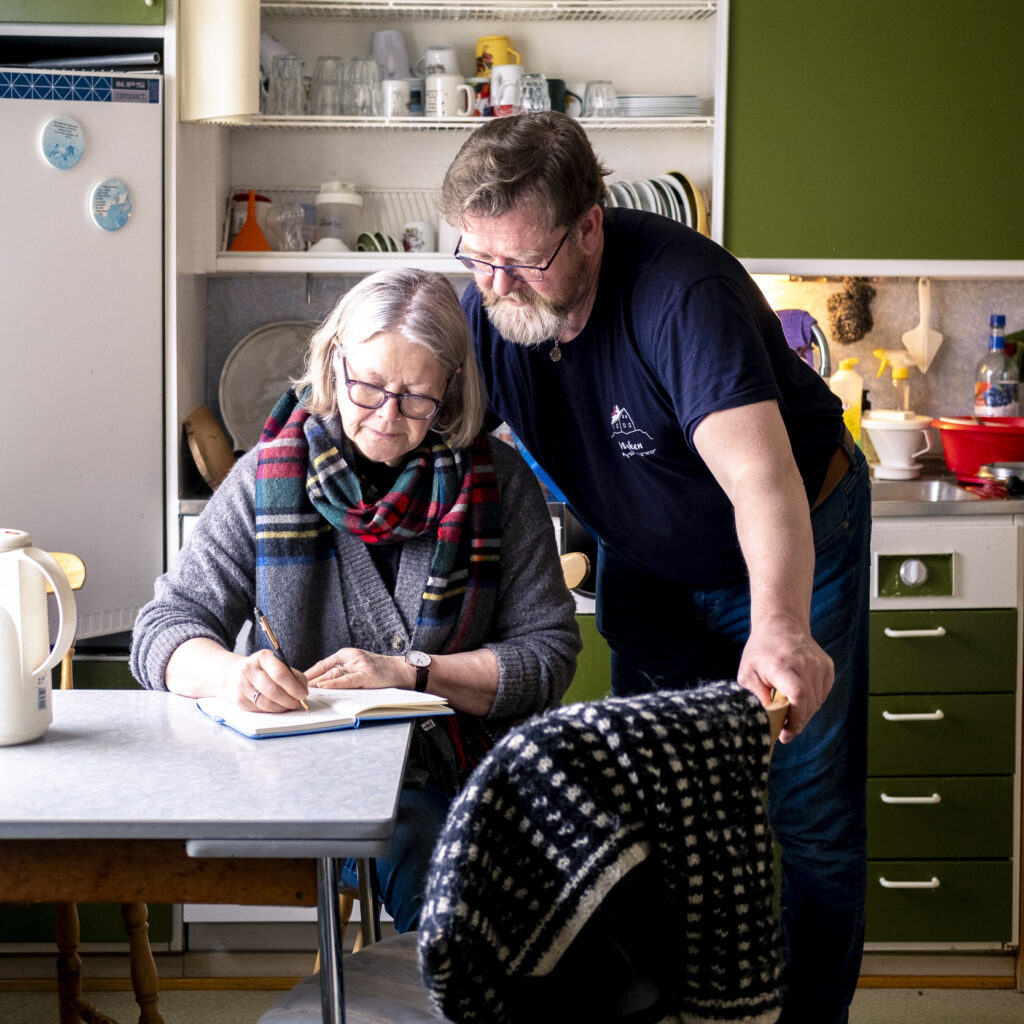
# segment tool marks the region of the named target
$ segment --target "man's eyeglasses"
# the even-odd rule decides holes
[[[397,401],[399,412],[407,418],[418,420],[427,420],[433,418],[443,405],[444,400],[409,392],[398,394],[389,391],[376,385],[348,378],[347,361],[342,357],[344,380],[349,398],[358,407],[368,409],[379,409],[390,399]],[[445,394],[451,378],[445,384]]]
[[[536,282],[542,280],[545,271],[549,269],[570,233],[566,231],[550,259],[544,264],[540,266],[512,265],[496,265],[483,260],[473,258],[460,254],[461,236],[453,254],[465,267],[475,274],[487,277],[493,277],[496,271],[500,269],[514,279],[526,282]]]

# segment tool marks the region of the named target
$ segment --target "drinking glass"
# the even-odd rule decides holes
[[[342,58],[337,56],[320,56],[316,60],[311,96],[311,113],[315,115],[341,115],[343,107],[343,78],[344,62]]]
[[[550,97],[546,75],[539,73],[522,74],[518,87],[518,96],[517,105],[522,113],[550,110],[551,106]]]
[[[613,83],[607,80],[596,80],[587,82],[583,106],[583,117],[599,117],[606,118],[616,116],[616,93]]]
[[[299,115],[304,112],[305,98],[301,78],[301,63],[299,57],[293,54],[273,56],[266,113],[276,115]]]
[[[372,57],[357,56],[349,59],[345,66],[343,109],[344,115],[363,116],[380,116],[381,110],[380,102],[379,67],[376,60]]]

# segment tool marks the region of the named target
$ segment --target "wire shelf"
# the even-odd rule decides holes
[[[369,19],[380,20],[393,18],[458,21],[480,20],[523,21],[587,21],[658,20],[663,21],[706,20],[717,14],[718,0],[432,0],[431,0],[261,0],[261,12],[268,17],[295,18]]]
[[[370,117],[302,115],[292,116],[255,114],[204,119],[199,123],[262,130],[270,129],[343,130],[436,131],[473,130],[481,126],[488,119],[473,117],[459,117],[443,119],[428,119],[424,117]],[[693,117],[647,117],[581,118],[580,123],[589,131],[629,132],[634,131],[699,131],[714,128],[714,117]]]

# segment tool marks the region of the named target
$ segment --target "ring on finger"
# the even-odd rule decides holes
[[[348,674],[347,668],[343,664],[339,663],[335,666],[338,676],[342,676]]]
[[[251,700],[254,705],[258,703],[259,700],[262,695],[258,689],[254,688],[251,696]]]

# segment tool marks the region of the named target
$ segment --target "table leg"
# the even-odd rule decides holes
[[[129,941],[131,974],[133,991],[140,1011],[139,1024],[166,1024],[158,1009],[159,983],[155,962],[148,939],[148,906],[145,902],[122,903],[121,911]]]
[[[318,894],[318,923],[321,959],[320,976],[323,1018],[324,1024],[345,1024],[344,989],[342,955],[342,939],[338,898],[340,875],[339,862],[332,858],[319,858],[317,864]]]
[[[60,1024],[80,1024],[78,1005],[82,993],[81,980],[81,961],[78,950],[80,932],[77,905],[73,903],[58,903],[57,908],[56,933],[58,952],[56,968],[57,977]]]

